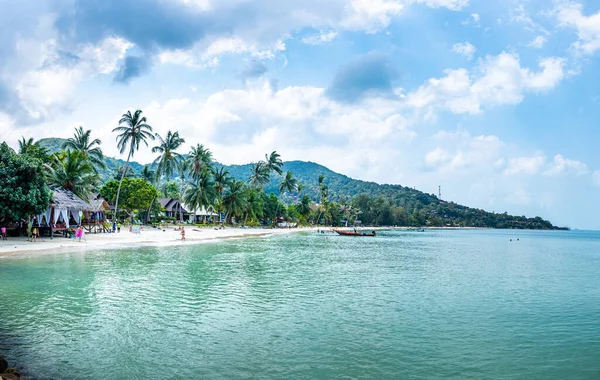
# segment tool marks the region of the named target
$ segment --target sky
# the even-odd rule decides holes
[[[314,161],[353,178],[408,186],[437,195],[440,185],[443,199],[492,211],[546,218],[558,225],[584,229],[600,229],[600,154],[596,153],[600,140],[600,4],[599,0],[293,0],[21,0],[17,2],[0,0],[0,138],[16,148],[19,138],[69,137],[80,124],[102,140],[105,154],[118,157],[113,129],[125,111],[141,109],[156,133],[177,131],[187,140],[183,153],[198,142],[210,148],[219,163],[239,164],[257,161],[276,149],[284,160]],[[149,148],[142,147],[133,159],[146,164],[154,159]]]

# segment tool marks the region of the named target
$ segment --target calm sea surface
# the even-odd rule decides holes
[[[27,370],[29,377],[41,379],[600,379],[600,232],[439,231],[415,232],[383,231],[375,238],[357,238],[311,233],[230,241],[192,246],[131,249],[0,259],[0,353]]]

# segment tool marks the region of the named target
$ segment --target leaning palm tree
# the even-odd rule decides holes
[[[102,168],[102,169],[106,168],[106,164],[104,162],[104,156],[100,147],[101,143],[101,139],[95,139],[91,140],[91,130],[84,131],[83,127],[79,126],[75,131],[74,137],[67,139],[62,145],[62,149],[78,151],[90,160],[95,169]]]
[[[212,167],[212,152],[201,144],[197,144],[194,148],[193,146],[188,154],[187,161],[191,176],[195,178],[200,176],[202,173],[211,171]]]
[[[148,147],[147,139],[151,139],[154,140],[154,135],[152,133],[152,128],[149,124],[148,126],[146,117],[142,117],[142,111],[137,109],[133,115],[129,110],[123,115],[119,122],[119,126],[112,130],[120,134],[116,138],[117,142],[117,146],[121,154],[127,152],[126,168],[129,167],[129,163],[135,152],[139,150],[140,143],[144,143]],[[118,206],[120,191],[123,179],[127,170],[125,169],[122,174],[120,179],[116,197],[114,217],[115,221],[118,214]]]
[[[270,169],[264,161],[260,161],[251,165],[251,175],[247,183],[252,187],[257,188],[261,188],[269,182],[270,178]]]
[[[224,194],[222,202],[227,214],[225,219],[230,221],[232,217],[238,217],[242,215],[244,211],[246,203],[246,197],[245,186],[243,181],[235,181],[230,184],[226,190]]]
[[[211,174],[205,171],[192,181],[188,183],[188,186],[183,195],[183,199],[186,205],[190,207],[194,210],[204,208],[208,209],[214,202],[216,198],[216,192],[214,184],[212,181]]]
[[[283,163],[281,159],[279,154],[275,151],[273,151],[270,155],[266,154],[265,155],[265,159],[266,165],[269,171],[269,173],[273,171],[280,175],[282,174],[282,169]]]
[[[63,188],[71,191],[83,199],[87,199],[98,182],[98,176],[91,163],[85,155],[78,151],[68,151],[63,154],[55,154],[52,159],[52,163],[45,165],[49,173],[48,177],[49,185]]]

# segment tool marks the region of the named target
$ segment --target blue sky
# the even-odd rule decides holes
[[[124,110],[141,108],[158,134],[177,129],[189,144],[204,143],[221,163],[254,162],[275,149],[287,160],[311,160],[352,177],[384,183],[397,183],[435,194],[440,184],[444,199],[497,212],[540,216],[570,227],[600,229],[600,156],[597,152],[600,129],[600,2],[589,0],[510,0],[498,2],[479,0],[313,0],[296,1],[198,0],[26,0],[15,3],[0,2],[0,21],[4,28],[0,40],[0,135],[14,147],[20,137],[68,137],[78,124],[93,130],[108,155],[117,155],[112,131]],[[148,163],[153,155],[146,148],[134,158]]]

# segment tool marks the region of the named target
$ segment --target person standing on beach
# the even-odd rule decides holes
[[[39,230],[37,226],[34,226],[32,230],[32,234],[31,236],[32,242],[36,242],[38,240],[36,240],[39,233]]]
[[[185,235],[185,230],[183,226],[181,228],[181,240],[186,240]]]
[[[2,240],[7,240],[6,233],[6,228],[7,227],[3,226],[1,228],[1,234]]]

